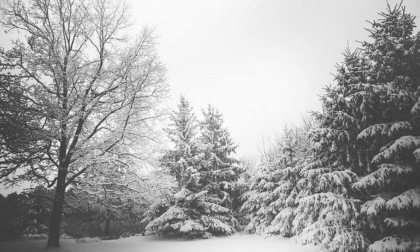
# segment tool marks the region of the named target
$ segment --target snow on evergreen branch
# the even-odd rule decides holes
[[[311,170],[318,167],[322,166],[323,164],[322,160],[318,159],[314,161],[309,163],[305,166],[302,168],[301,173],[301,174],[306,171],[309,170]]]
[[[360,212],[369,216],[375,216],[379,214],[385,207],[386,205],[386,201],[391,197],[386,194],[382,194],[380,195],[379,195],[372,200],[366,201],[361,207],[361,208]]]
[[[330,251],[335,252],[354,252],[365,251],[367,247],[368,247],[370,243],[363,234],[357,231],[353,231],[353,232],[342,233],[342,234],[335,236],[330,247]]]
[[[376,155],[372,160],[372,162],[377,163],[379,163],[393,159],[395,159],[403,153],[412,152],[416,150],[418,148],[420,148],[420,136],[403,136],[398,139],[390,146],[385,150]]]
[[[146,234],[151,234],[155,231],[159,230],[163,230],[163,226],[168,223],[173,222],[177,222],[181,220],[183,220],[187,218],[187,216],[183,210],[179,207],[175,205],[170,207],[167,211],[157,218],[151,221],[146,227]]]
[[[341,193],[347,193],[347,189],[346,188],[357,179],[357,175],[353,172],[349,170],[346,170],[342,171],[335,171],[327,173],[325,173],[320,176],[319,189],[323,191],[333,191]]]
[[[413,154],[415,158],[417,163],[420,163],[420,148],[417,148],[413,153]]]
[[[287,193],[292,189],[293,185],[293,183],[289,181],[279,181],[278,184],[277,188],[274,189],[273,194],[278,197],[279,195],[283,193]]]
[[[178,192],[174,194],[175,201],[176,200],[180,200],[185,198],[191,194],[192,192],[187,189],[183,188]]]
[[[388,227],[397,228],[414,228],[418,230],[420,230],[420,222],[417,216],[417,220],[415,217],[416,216],[399,216],[397,217],[393,217],[385,218],[384,222],[386,223]]]
[[[380,164],[379,169],[369,174],[362,178],[358,181],[353,184],[353,189],[363,191],[374,189],[383,189],[385,188],[395,181],[395,176],[404,177],[409,177],[416,171],[412,167],[408,166],[393,164]]]
[[[411,133],[414,128],[412,124],[408,121],[402,121],[392,124],[392,125],[389,130],[388,135],[391,137],[399,136],[403,135],[407,135]]]
[[[203,224],[214,232],[217,233],[221,233],[227,235],[233,234],[235,231],[235,229],[231,226],[211,216],[202,215],[201,218]]]
[[[259,206],[259,201],[260,195],[254,191],[248,191],[242,195],[242,199],[245,200],[246,200],[242,206],[241,207],[240,211],[243,212],[251,212],[258,208]]]
[[[204,230],[204,229],[203,225],[192,220],[188,220],[186,221],[185,221],[184,225],[180,227],[179,231],[183,233],[191,233],[195,231],[203,232]]]
[[[198,206],[203,208],[203,212],[206,214],[223,214],[230,213],[230,211],[229,209],[214,203],[203,201],[198,201],[197,204]]]
[[[353,252],[358,251],[364,251],[362,250],[356,250],[356,248],[361,248],[366,247],[368,242],[361,234],[354,230],[345,228],[342,224],[330,224],[323,222],[318,221],[304,228],[304,229],[299,235],[295,237],[295,241],[300,244],[306,245],[307,244],[312,243],[316,245],[320,244],[325,247],[330,249],[328,251],[349,251]],[[336,216],[338,218],[340,217]]]
[[[274,235],[279,234],[287,237],[293,234],[292,232],[293,228],[292,221],[293,223],[293,218],[295,217],[294,212],[294,208],[290,207],[286,207],[279,212],[271,223],[267,228],[265,232],[270,235]]]
[[[143,214],[143,218],[141,222],[143,224],[148,224],[152,219],[156,217],[160,209],[168,209],[170,206],[169,202],[166,200],[161,200],[151,205],[147,211]]]
[[[415,116],[419,117],[420,115],[420,99],[419,97],[419,101],[416,102],[411,109],[411,111],[410,111],[413,116]]]
[[[186,198],[187,201],[190,202],[197,200],[197,199],[205,197],[207,195],[208,191],[204,190],[194,194],[188,195]]]
[[[338,111],[334,114],[336,114],[332,124],[333,128],[335,126],[341,127],[339,126],[341,125],[347,124],[348,127],[358,128],[360,124],[360,120],[343,111]],[[348,107],[352,106],[349,103]],[[347,104],[347,101],[346,102]]]
[[[363,130],[359,133],[357,137],[358,139],[362,139],[368,141],[372,138],[375,137],[381,137],[388,136],[389,129],[391,128],[392,124],[388,123],[382,123],[380,124],[375,124],[368,127]]]
[[[294,228],[297,232],[302,229],[304,229],[313,223],[319,223],[315,225],[325,225],[327,226],[332,223],[353,223],[359,214],[359,205],[360,201],[355,199],[350,199],[343,196],[328,192],[326,193],[320,193],[308,196],[299,200],[299,204],[295,211],[296,217],[293,222]]]
[[[399,195],[387,201],[386,205],[387,209],[392,210],[397,210],[415,208],[419,209],[420,207],[420,186],[418,186],[418,187],[410,189]]]
[[[368,251],[369,252],[419,252],[420,250],[420,236],[418,235],[411,237],[407,236],[401,237],[394,235],[393,236],[389,236],[384,238],[381,240],[375,242],[369,246]]]
[[[303,170],[300,172],[300,176],[307,178],[311,180],[313,180],[318,177],[322,175],[322,174],[326,174],[331,172],[333,170],[330,168],[313,168],[315,169]]]

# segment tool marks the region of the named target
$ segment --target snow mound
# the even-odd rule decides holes
[[[60,235],[60,239],[76,239],[74,237],[70,236],[65,233],[64,233]]]
[[[86,243],[99,242],[103,241],[98,237],[92,237],[94,238],[89,237],[86,237],[82,238],[76,239],[76,242],[81,243]]]
[[[24,234],[26,235],[22,235],[21,238],[25,240],[41,240],[49,238],[47,234]]]

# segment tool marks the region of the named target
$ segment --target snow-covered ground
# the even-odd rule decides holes
[[[327,251],[313,245],[303,246],[295,244],[289,239],[277,237],[265,238],[256,235],[240,234],[231,236],[205,240],[162,239],[155,237],[131,237],[118,240],[114,240],[95,242],[78,242],[73,239],[66,239],[60,240],[61,248],[53,249],[47,251],[74,252],[167,252],[187,252],[191,251],[198,252],[256,252],[260,251],[269,252],[279,251],[286,252],[323,252]],[[31,241],[28,240],[24,241],[0,242],[0,251],[5,252],[29,252],[45,251],[46,240],[41,240]]]

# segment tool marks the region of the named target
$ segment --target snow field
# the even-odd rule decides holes
[[[230,236],[205,240],[199,239],[195,240],[175,239],[166,239],[155,237],[132,237],[116,240],[111,240],[96,242],[85,243],[77,242],[73,239],[66,239],[60,240],[61,248],[55,248],[47,251],[74,252],[167,252],[247,252],[305,252],[325,252],[325,250],[313,245],[303,246],[293,243],[292,239],[277,237],[264,238],[256,235],[240,234]],[[17,241],[0,243],[0,251],[5,252],[32,252],[45,251],[46,240],[27,240],[23,241]]]

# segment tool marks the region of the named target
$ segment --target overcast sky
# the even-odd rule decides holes
[[[331,73],[335,73],[335,63],[342,60],[342,54],[348,43],[353,50],[359,45],[356,41],[368,40],[368,32],[362,29],[370,25],[364,20],[374,20],[379,18],[378,12],[386,9],[386,0],[322,0],[318,1],[276,0],[210,0],[206,1],[190,0],[129,0],[131,14],[135,21],[133,33],[139,32],[142,26],[147,25],[155,28],[159,43],[158,48],[160,56],[168,70],[168,77],[172,98],[168,104],[174,109],[180,97],[183,93],[195,108],[197,114],[201,117],[201,110],[210,103],[221,111],[234,140],[239,144],[238,155],[243,156],[249,155],[258,156],[258,147],[263,136],[272,137],[281,132],[284,123],[299,124],[302,117],[312,110],[320,110],[319,95],[323,93],[323,87],[334,82]],[[420,0],[404,0],[408,12],[420,17]],[[9,38],[0,30],[0,46],[5,46]],[[392,6],[400,1],[389,0]]]
[[[159,39],[159,50],[162,61],[167,65],[173,108],[183,93],[201,116],[201,110],[210,103],[221,111],[234,140],[239,144],[238,155],[257,155],[262,136],[273,136],[281,132],[284,123],[299,124],[303,115],[312,110],[320,110],[319,95],[323,93],[323,87],[334,82],[331,73],[335,73],[335,63],[342,61],[342,54],[348,43],[353,50],[360,44],[355,41],[368,40],[368,32],[362,28],[369,28],[369,24],[364,20],[374,20],[380,17],[377,13],[386,9],[386,0],[324,0],[320,1],[272,0],[216,0],[208,1],[186,0],[130,0],[132,16],[136,19],[137,30],[143,25],[156,26]],[[405,0],[406,10],[416,16],[420,16],[420,0]],[[390,0],[392,6],[400,1]]]

